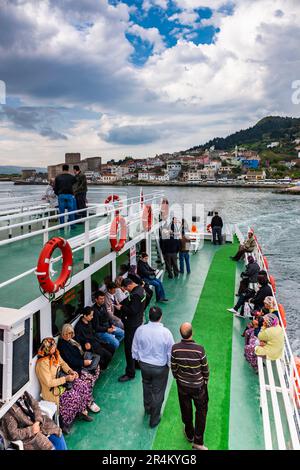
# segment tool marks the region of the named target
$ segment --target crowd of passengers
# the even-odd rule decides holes
[[[119,273],[114,282],[108,275],[94,296],[94,305],[83,307],[82,314],[74,327],[68,323],[64,324],[57,342],[50,337],[43,340],[37,353],[36,374],[40,384],[42,399],[56,404],[59,411],[59,426],[41,412],[38,402],[27,392],[16,402],[4,416],[1,424],[4,435],[10,441],[22,440],[25,450],[51,449],[66,450],[63,434],[68,434],[75,419],[90,421],[94,420],[88,412],[99,413],[101,408],[94,402],[93,389],[101,371],[106,369],[121,341],[125,340],[126,370],[124,375],[119,378],[120,383],[134,378],[136,364],[131,353],[133,337],[136,330],[144,321],[144,311],[150,302],[153,294],[150,284],[155,287],[158,301],[166,301],[162,282],[156,278],[157,271],[148,264],[148,254],[142,253],[137,266],[121,265]],[[135,310],[137,304],[139,311]]]
[[[157,271],[149,265],[147,253],[142,253],[137,266],[121,265],[119,273],[114,282],[108,275],[94,296],[94,304],[83,308],[82,314],[74,328],[70,323],[64,324],[57,344],[54,338],[45,338],[39,348],[36,365],[36,374],[40,383],[42,399],[55,403],[59,412],[59,425],[43,414],[37,401],[27,392],[14,404],[2,419],[2,428],[7,439],[12,441],[21,440],[25,449],[47,449],[66,450],[66,444],[62,433],[68,434],[75,418],[88,421],[94,420],[88,412],[99,413],[100,407],[94,402],[93,389],[101,371],[106,369],[120,343],[123,339],[126,362],[126,372],[119,378],[119,382],[126,382],[135,378],[135,368],[148,365],[135,360],[145,354],[144,345],[139,353],[137,347],[139,339],[135,333],[144,322],[144,311],[149,304],[153,293],[150,286],[155,287],[157,301],[167,301],[162,283],[157,277]],[[246,312],[250,320],[243,334],[245,338],[245,357],[256,372],[258,367],[257,357],[261,356],[274,361],[282,357],[284,343],[284,334],[280,325],[279,316],[266,271],[261,270],[254,257],[254,234],[250,230],[246,242],[240,246],[237,254],[233,259],[237,261],[247,254],[247,266],[241,277],[237,302],[233,309],[227,309],[237,317],[245,317]],[[204,349],[193,342],[191,324],[183,324],[181,328],[182,339],[178,351],[185,347],[199,348],[200,359],[199,366],[203,373],[205,388],[202,382],[200,388],[206,391],[199,406],[199,421],[197,425],[201,432],[201,436],[196,442],[190,423],[190,415],[187,411],[191,399],[194,399],[195,389],[186,389],[192,393],[189,398],[180,381],[175,358],[176,346],[171,333],[164,328],[160,333],[168,345],[160,344],[153,337],[162,356],[167,354],[159,349],[168,350],[169,362],[172,348],[172,371],[179,385],[178,390],[185,435],[195,448],[206,449],[203,442],[208,400],[207,395],[208,367]],[[161,389],[155,415],[150,417],[150,427],[156,427],[160,420],[160,410],[163,401],[167,375],[164,369],[164,376],[161,380]],[[150,323],[153,325],[161,320],[162,312],[157,306],[150,309]],[[170,229],[174,236],[176,231],[176,221],[174,218]],[[143,332],[139,330],[139,335],[146,335],[141,344],[146,341],[151,331]],[[168,263],[174,267],[177,259],[173,255]],[[156,365],[159,371],[165,367]],[[181,228],[183,235],[185,225]],[[182,370],[188,367],[185,363]]]
[[[245,318],[249,318],[249,322],[242,335],[245,339],[245,343],[244,354],[246,359],[257,373],[258,369],[258,356],[265,357],[271,360],[276,360],[282,357],[284,346],[284,333],[280,323],[279,315],[267,272],[261,269],[255,258],[254,253],[256,246],[255,236],[253,231],[249,230],[247,239],[244,243],[240,245],[238,251],[232,260],[238,261],[246,255],[247,262],[245,271],[241,273],[241,279],[237,295],[238,299],[234,307],[227,310],[237,317]]]

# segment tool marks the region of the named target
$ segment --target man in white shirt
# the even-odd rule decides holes
[[[143,387],[144,405],[146,414],[150,414],[150,427],[152,428],[158,425],[160,421],[160,413],[163,402],[168,379],[169,370],[171,355],[171,351],[174,341],[172,334],[161,322],[162,316],[162,310],[158,307],[151,307],[149,313],[149,323],[141,326],[136,330],[133,341],[132,348],[132,357],[139,361],[143,383]]]

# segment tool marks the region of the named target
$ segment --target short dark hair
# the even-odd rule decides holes
[[[90,315],[92,311],[92,307],[88,306],[87,306],[83,308],[82,312],[83,316],[88,316]]]
[[[185,333],[182,332],[182,328],[180,328],[180,333],[183,339],[187,339],[191,337],[193,332],[192,329],[192,327],[188,328],[190,329],[187,329]]]
[[[142,252],[141,254],[141,258],[144,258],[149,256],[146,252]]]
[[[162,311],[160,307],[154,307],[156,306],[152,307],[151,307],[149,311],[149,320],[152,322],[157,322],[161,319],[162,315]]]
[[[105,297],[105,293],[103,291],[99,290],[95,293],[95,298],[96,300],[99,296],[104,297]]]
[[[215,215],[218,215],[218,213],[219,212],[215,211]]]
[[[69,171],[69,165],[67,164],[63,164],[62,169],[64,171]]]
[[[112,289],[117,287],[115,283],[116,282],[108,282],[106,286],[108,290]]]
[[[131,280],[133,279],[127,278],[125,279],[123,279],[122,283],[122,287],[126,287],[133,284],[135,283]]]
[[[74,170],[79,171],[80,171],[80,167],[78,165],[74,165],[73,168]]]

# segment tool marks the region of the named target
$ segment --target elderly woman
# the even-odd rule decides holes
[[[258,367],[257,360],[257,356],[266,356],[267,359],[276,360],[282,356],[284,344],[284,334],[282,329],[279,324],[278,317],[274,314],[265,314],[267,315],[257,317],[253,322],[254,332],[245,347],[245,355],[246,359],[257,373]],[[256,332],[258,328],[259,332]]]
[[[88,416],[87,407],[90,401],[89,388],[88,384],[79,378],[78,373],[71,369],[67,363],[61,358],[54,339],[50,337],[44,339],[38,352],[38,357],[36,365],[36,373],[41,386],[41,394],[43,399],[56,403],[59,409],[61,427],[64,433],[69,433],[71,425],[77,415],[87,421],[92,421],[92,418]],[[71,383],[71,387],[67,384]]]
[[[89,400],[88,407],[92,412],[96,413],[100,411],[100,407],[95,403],[92,394],[94,385],[100,374],[100,365],[99,367],[100,356],[94,354],[94,360],[86,358],[86,354],[79,343],[73,339],[75,335],[73,326],[70,324],[64,324],[62,328],[61,336],[58,341],[57,347],[61,356],[72,368],[72,369],[78,373],[80,378],[88,384],[89,390]],[[95,366],[91,369],[94,361]]]
[[[25,450],[67,450],[66,444],[60,428],[46,415],[41,412],[38,401],[33,398],[28,392],[25,392],[7,412],[2,419],[2,427],[5,437],[11,441],[21,440]]]

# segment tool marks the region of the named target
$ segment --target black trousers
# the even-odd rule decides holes
[[[102,370],[106,369],[113,356],[114,350],[111,346],[107,344],[101,343],[97,340],[96,340],[92,342],[92,352],[96,354],[100,355],[100,367]]]
[[[143,390],[144,406],[145,410],[150,412],[150,424],[155,424],[159,421],[161,409],[164,400],[165,392],[168,380],[169,368],[167,365],[163,366],[159,366],[153,365],[146,363],[140,361],[140,367],[142,376]]]
[[[222,228],[217,226],[216,226],[212,228],[213,242],[214,245],[216,245],[217,241],[217,239],[220,246],[222,243]]]
[[[133,327],[131,327],[125,326],[124,333],[125,333],[124,338],[124,345],[126,361],[126,369],[125,371],[126,375],[132,378],[135,377],[135,361],[132,357],[132,345],[135,332],[138,327],[139,326]]]
[[[178,276],[179,274],[178,264],[177,259],[177,253],[166,253],[164,256],[165,261],[166,265],[166,269],[168,273],[169,277],[173,277],[173,270],[174,272],[174,276]]]
[[[195,388],[183,386],[177,381],[178,394],[182,420],[185,426],[185,432],[190,438],[194,437],[194,443],[196,444],[203,445],[203,441],[206,423],[206,419],[208,407],[208,392],[206,384],[200,388]],[[195,424],[193,424],[193,401],[195,406]]]
[[[86,192],[80,192],[82,193],[77,193],[75,196],[78,210],[86,208]],[[79,219],[87,216],[87,212],[86,211],[82,211],[77,214],[77,218]]]

